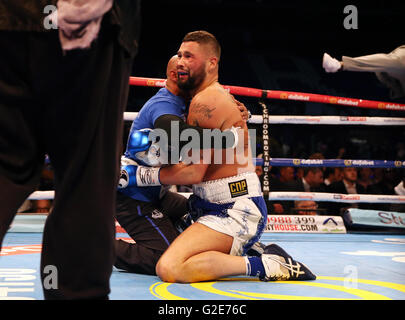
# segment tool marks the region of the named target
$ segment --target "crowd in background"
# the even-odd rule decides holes
[[[303,192],[322,192],[338,194],[365,194],[396,195],[394,188],[405,179],[405,173],[404,169],[399,169],[340,167],[290,167],[271,167],[269,177],[270,191]],[[405,208],[401,205],[381,203],[356,203],[318,202],[308,200],[303,201],[267,201],[269,214],[291,214],[314,215],[318,214],[333,215],[343,215],[344,211],[349,208],[355,208],[388,211],[396,211],[403,212]],[[263,182],[263,170],[262,166],[256,166],[256,172]],[[321,153],[317,153],[310,156],[309,159],[325,159]]]

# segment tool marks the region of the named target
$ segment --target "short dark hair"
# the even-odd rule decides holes
[[[206,31],[201,30],[199,31],[195,31],[187,33],[184,37],[182,41],[183,42],[190,42],[188,41],[196,42],[200,44],[207,44],[211,46],[214,52],[218,59],[219,61],[221,54],[221,47],[215,36],[210,33]]]
[[[306,167],[305,166],[303,175],[304,177],[308,175],[309,172],[313,172],[311,173],[315,174],[319,171],[324,171],[319,167]]]

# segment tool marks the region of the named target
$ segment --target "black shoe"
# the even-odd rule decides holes
[[[253,244],[253,245],[246,253],[247,256],[253,256],[260,257],[263,253],[266,247],[263,243],[259,242],[257,242]]]
[[[315,280],[316,276],[303,264],[296,261],[287,253],[280,247],[275,244],[271,244],[266,246],[263,253],[261,258],[265,269],[266,275],[265,277],[260,278],[260,280],[265,281],[290,280]]]

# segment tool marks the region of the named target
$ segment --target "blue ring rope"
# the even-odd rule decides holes
[[[362,167],[375,168],[405,168],[405,161],[393,160],[365,160],[323,159],[303,159],[281,158],[270,158],[270,165],[277,167],[289,166],[294,167],[357,167],[364,168]],[[255,165],[263,165],[263,159],[259,158],[253,158]]]

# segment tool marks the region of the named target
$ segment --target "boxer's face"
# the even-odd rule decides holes
[[[180,88],[184,90],[191,90],[196,88],[201,85],[204,80],[206,76],[207,55],[203,45],[192,41],[182,43],[179,50],[177,54],[179,59],[178,60],[177,68],[178,78],[177,83]]]

